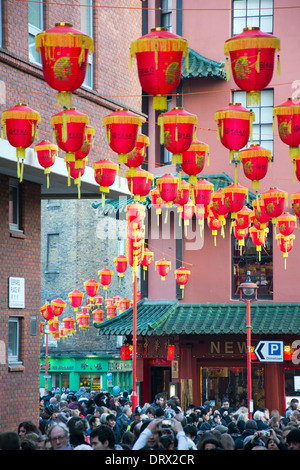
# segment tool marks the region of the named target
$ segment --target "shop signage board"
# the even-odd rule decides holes
[[[260,362],[284,362],[284,345],[283,341],[260,341],[257,345],[254,351],[257,357]]]
[[[9,305],[8,303],[9,308],[14,308],[18,309],[25,308],[25,278],[9,277]]]

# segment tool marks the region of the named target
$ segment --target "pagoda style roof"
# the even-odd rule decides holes
[[[226,74],[225,63],[224,61],[218,62],[207,58],[201,55],[193,49],[189,48],[188,53],[188,71],[186,68],[186,57],[183,58],[182,67],[182,73],[181,75],[182,79],[197,78],[203,78],[201,77],[226,80]]]

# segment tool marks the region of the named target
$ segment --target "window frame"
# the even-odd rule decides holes
[[[8,363],[12,364],[21,363],[20,358],[20,338],[21,332],[20,317],[15,316],[11,316],[10,318],[9,316],[8,329],[9,330],[8,337]],[[14,342],[16,342],[16,345],[14,345],[16,354],[10,354],[10,347],[11,343],[10,332],[10,325],[12,325],[13,324],[17,325],[16,326],[16,333],[15,331],[16,339],[14,336]]]
[[[263,31],[267,33],[273,34],[274,26],[274,0],[269,0],[272,1],[272,7],[268,8],[269,7],[263,7],[262,4],[265,0],[258,0],[259,3],[258,10],[259,11],[258,16],[259,24],[249,24],[248,21],[250,22],[250,18],[254,18],[255,17],[248,14],[250,10],[248,6],[249,0],[232,0],[232,27],[231,25],[232,32],[232,36],[242,33],[243,27],[241,31],[235,32],[234,21],[235,18],[245,18],[245,23],[244,27],[258,26]],[[264,17],[272,17],[272,26],[271,31],[264,31],[264,28],[261,28],[262,18]],[[235,15],[235,11],[239,9],[234,5],[241,1],[245,1],[246,5],[245,11],[245,15],[238,15],[240,16]],[[266,8],[272,9],[272,15],[266,15],[262,14]]]
[[[164,0],[161,0],[161,17],[160,19],[161,27],[164,27],[168,29],[168,31],[172,32],[172,14],[173,14],[172,10],[172,6],[173,0],[165,0],[166,4],[167,3],[166,7],[164,7]],[[170,20],[170,21],[167,20],[171,19]],[[170,8],[171,5],[171,10]]]
[[[47,233],[47,246],[46,268],[45,273],[48,274],[59,274],[60,270],[59,269],[59,262],[57,268],[53,268],[49,267],[49,263],[50,243],[50,237],[53,236],[57,236],[57,250],[60,250],[59,249],[59,232],[55,232],[51,233]],[[59,259],[59,251],[58,251],[57,255]]]
[[[20,185],[18,180],[14,178],[10,178],[9,181],[9,206],[11,202],[11,194],[12,190],[16,190],[16,197],[13,196],[12,205],[12,216],[14,219],[14,212],[16,212],[17,217],[17,221],[15,222],[10,220],[11,212],[10,208],[9,211],[9,226],[10,232],[20,233],[24,233],[22,229],[21,228],[21,192]],[[17,205],[16,209],[15,205]]]
[[[85,25],[88,27],[86,27],[81,23],[81,28],[82,32],[93,38],[93,31],[94,27],[93,16],[93,0],[86,0],[85,5],[81,5],[81,13],[83,8],[87,8],[88,25]],[[88,56],[88,60],[86,73],[84,82],[82,84],[83,87],[92,90],[94,85],[94,79],[93,72],[94,74],[93,59],[93,54],[89,54]],[[81,16],[81,20],[82,22],[82,14]],[[90,81],[90,83],[87,82]]]
[[[42,65],[41,57],[40,54],[38,55],[39,59],[39,61],[38,61],[33,58],[33,61],[30,56],[29,41],[30,36],[36,37],[37,35],[38,34],[42,32],[44,27],[44,15],[43,0],[37,0],[37,5],[39,8],[39,18],[41,22],[41,28],[37,27],[37,26],[30,23],[29,20],[29,9],[30,5],[28,3],[28,41],[29,61],[32,63],[36,65]]]

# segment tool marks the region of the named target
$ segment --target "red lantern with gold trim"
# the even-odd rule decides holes
[[[261,259],[261,254],[262,246],[265,245],[267,236],[269,230],[268,228],[261,230],[254,226],[249,228],[249,234],[250,236],[252,241],[256,247],[256,250],[259,254],[259,262]]]
[[[267,87],[272,78],[274,69],[274,62],[275,52],[280,50],[280,39],[270,34],[262,32],[259,27],[248,27],[243,29],[243,32],[227,40],[224,46],[224,54],[230,57],[232,75],[237,86],[242,90],[247,92],[247,99],[248,105],[260,103],[260,91]],[[229,66],[227,70],[229,80]]]
[[[85,138],[83,144],[81,148],[75,152],[75,161],[80,160],[86,159],[88,156],[93,145],[93,141],[95,134],[95,130],[90,125],[86,125],[85,134]],[[79,163],[76,164],[79,165]]]
[[[206,156],[210,155],[209,154],[209,146],[205,143],[198,140],[194,140],[188,150],[182,153],[182,160],[181,167],[182,171],[188,175],[190,184],[197,184],[197,175],[203,171],[205,163]]]
[[[146,154],[146,149],[149,145],[149,137],[141,133],[139,133],[137,139],[135,146],[135,147],[127,156],[127,158],[125,162],[124,160],[125,165],[129,168],[129,176],[135,175],[137,170],[136,169],[142,165],[144,161]]]
[[[105,197],[105,193],[108,194],[110,186],[114,184],[118,170],[118,164],[114,163],[109,159],[102,159],[93,163],[92,166],[94,170],[94,176],[96,183],[100,185],[99,189],[102,193],[102,205],[104,205]]]
[[[192,184],[192,198],[195,205],[196,206],[201,206],[203,205],[205,207],[209,205],[211,201],[212,193],[214,189],[214,188],[213,184],[206,180],[198,179],[200,180],[197,180],[196,184]]]
[[[131,301],[132,303],[131,299],[123,298],[121,300],[120,298],[119,304],[119,308],[120,312],[122,312],[130,308],[131,306]]]
[[[124,345],[122,346],[121,347],[121,360],[130,360],[130,358],[131,358],[129,345]]]
[[[268,165],[272,158],[272,153],[270,150],[262,148],[260,145],[252,144],[250,147],[239,152],[239,158],[242,162],[244,173],[247,178],[252,181],[252,189],[259,189],[259,181],[265,177],[267,173],[268,169]]]
[[[65,106],[71,106],[71,102],[72,98],[71,93],[81,86],[85,78],[88,60],[88,55],[94,52],[94,47],[92,38],[75,29],[70,23],[56,23],[55,27],[37,34],[35,38],[36,46],[36,51],[40,53],[42,62],[43,72],[45,80],[50,87],[58,91],[58,104]]]
[[[188,203],[190,195],[190,184],[183,180],[182,180],[175,199],[173,204],[177,206],[177,212],[182,213],[184,205]]]
[[[177,283],[180,285],[180,289],[182,289],[182,298],[184,298],[184,288],[187,283],[189,278],[190,272],[189,270],[182,266],[182,267],[179,268],[175,270],[175,275]]]
[[[224,203],[227,208],[231,213],[231,219],[235,219],[237,212],[243,209],[245,203],[246,197],[248,194],[248,188],[242,186],[238,184],[232,184],[222,189],[224,196]]]
[[[115,257],[113,261],[114,261],[116,269],[119,274],[119,277],[122,278],[124,274],[124,273],[127,269],[128,261],[126,256],[124,255],[120,255],[116,257]]]
[[[56,318],[54,317],[53,319],[49,320],[48,324],[49,326],[49,333],[53,334],[52,335],[56,333],[59,333],[59,327],[60,321]]]
[[[212,235],[214,238],[214,246],[216,246],[216,237],[218,233],[218,230],[222,228],[223,225],[222,220],[220,220],[218,215],[213,212],[213,210],[210,210],[207,216],[207,223],[208,227],[212,230]]]
[[[283,212],[285,207],[285,203],[287,198],[287,193],[277,188],[271,188],[267,191],[261,193],[261,198],[263,199],[265,207],[267,214],[271,217],[273,225],[277,223],[277,219]]]
[[[45,323],[41,321],[40,324],[40,332],[41,338],[44,333],[44,331]]]
[[[239,229],[244,229],[249,228],[252,219],[254,215],[254,211],[250,209],[246,206],[244,206],[241,210],[237,212],[235,220],[237,227],[241,228]]]
[[[160,142],[167,150],[173,154],[172,160],[173,164],[182,164],[182,153],[187,151],[192,144],[195,134],[195,129],[197,125],[197,116],[189,113],[180,107],[175,107],[169,111],[160,115],[158,118],[158,124],[160,127]]]
[[[30,147],[36,136],[37,126],[41,121],[41,115],[23,103],[19,103],[3,112],[1,124],[4,130],[2,137],[6,138],[11,145],[16,148],[17,166],[17,175],[21,183],[23,180],[23,172],[26,148]],[[20,169],[20,159],[22,160]]]
[[[76,323],[75,319],[69,316],[67,316],[62,320],[64,324],[64,328],[67,333],[68,336],[72,335],[76,330]]]
[[[257,220],[261,226],[260,228],[263,229],[267,227],[270,220],[271,220],[271,216],[267,213],[265,205],[263,198],[256,198],[258,199],[253,200],[252,204],[254,212],[255,218],[253,220],[254,225],[255,223],[254,221],[256,218]]]
[[[153,101],[153,108],[157,110],[163,110],[167,109],[167,95],[173,92],[179,84],[181,79],[182,60],[185,55],[187,61],[186,65],[188,70],[188,45],[187,41],[164,28],[151,28],[151,32],[132,42],[130,48],[130,59],[136,56],[138,74],[140,83],[143,90],[147,93],[154,96]]]
[[[112,281],[113,271],[107,268],[103,268],[103,269],[98,271],[98,274],[100,278],[100,282],[102,285],[104,290],[108,290],[107,289],[111,282]]]
[[[229,209],[225,203],[225,196],[222,190],[222,188],[220,188],[212,194],[211,199],[212,204],[211,209],[212,211],[215,215],[222,223],[222,225],[225,225],[226,221],[225,219],[227,218],[229,211]]]
[[[84,175],[86,166],[86,162],[84,159],[82,162],[82,167],[78,167],[76,166],[76,162],[72,161],[70,161],[66,162],[66,165],[68,173],[68,186],[72,185],[71,184],[71,178],[73,178],[75,186],[76,185],[77,185],[78,193],[78,197],[80,200],[81,196],[81,189],[80,191],[81,185],[81,177]]]
[[[77,311],[80,306],[81,306],[84,294],[84,293],[76,289],[74,290],[68,294],[69,299],[71,304],[74,309],[75,313]]]
[[[291,194],[290,198],[291,204],[292,209],[294,210],[295,214],[298,218],[298,221],[300,221],[300,192],[296,192],[296,193]]]
[[[162,208],[165,206],[166,202],[161,197],[159,189],[157,187],[150,190],[150,195],[152,206],[155,208],[157,217],[157,223],[159,226],[159,216],[161,213]]]
[[[89,328],[89,314],[88,314],[84,312],[80,312],[77,316],[78,325],[80,330],[85,330]]]
[[[175,345],[168,345],[167,352],[167,360],[169,361],[173,361],[175,357]]]
[[[102,305],[103,300],[103,296],[98,294],[94,297],[94,302],[93,304],[97,306]]]
[[[230,103],[227,107],[223,108],[215,113],[215,120],[218,124],[217,133],[218,138],[224,147],[229,150],[229,157],[231,161],[238,161],[238,151],[247,145],[249,138],[252,140],[252,124],[255,119],[254,113],[250,111],[239,103]]]
[[[240,253],[242,256],[242,248],[245,244],[245,239],[247,238],[249,231],[249,229],[248,228],[242,229],[238,227],[235,221],[233,223],[233,231],[234,237],[238,240],[238,244],[240,248]]]
[[[120,108],[113,113],[107,116],[103,120],[103,126],[106,127],[106,131],[107,141],[111,149],[118,154],[118,163],[126,163],[128,156],[128,154],[134,150],[138,137],[139,129],[144,121],[145,119],[123,108]]]
[[[157,186],[159,190],[160,194],[162,198],[166,203],[166,207],[172,207],[172,203],[175,199],[177,195],[178,191],[178,187],[179,181],[178,177],[176,177],[170,174],[166,174],[157,179]]]
[[[285,236],[281,234],[277,234],[276,237],[278,244],[278,246],[280,250],[283,254],[284,261],[285,265],[285,270],[286,268],[286,260],[288,256],[288,253],[292,250],[293,246],[294,238],[295,240],[295,235],[293,234],[286,236]]]
[[[127,180],[128,188],[133,195],[135,201],[140,201],[142,202],[146,200],[146,196],[150,193],[152,182],[154,178],[153,174],[152,174],[145,170],[141,169],[137,169],[136,173],[130,175],[129,171],[124,174]]]
[[[147,248],[144,248],[144,255],[142,260],[141,263],[143,267],[144,278],[145,280],[145,271],[147,271],[149,265],[151,264],[154,254],[152,251]]]
[[[51,301],[52,311],[53,311],[55,316],[59,316],[63,313],[65,306],[66,308],[66,303],[61,299],[59,298],[57,298]]]
[[[298,156],[300,153],[299,145],[300,147],[300,102],[299,98],[288,98],[288,100],[281,104],[273,108],[273,114],[274,118],[277,117],[277,123],[279,136],[282,142],[289,146],[289,154],[293,162],[295,156]]]
[[[50,304],[44,304],[41,308],[40,310],[41,314],[46,321],[48,321],[52,319],[55,315],[54,310],[53,312],[52,305]]]
[[[283,212],[277,219],[278,228],[280,233],[284,236],[288,236],[292,234],[294,231],[296,224],[296,216],[291,214],[287,212]]]
[[[91,279],[89,280],[84,282],[84,285],[86,293],[89,298],[89,300],[94,300],[94,298],[97,294],[99,287],[99,282],[93,279]]]
[[[117,306],[112,304],[112,305],[107,306],[106,311],[107,309],[107,319],[109,319],[113,318],[117,316]]]
[[[95,324],[99,324],[103,322],[104,315],[104,311],[100,309],[94,309],[92,313],[93,313],[93,323]]]
[[[171,266],[171,262],[167,260],[164,258],[161,259],[155,262],[155,265],[157,269],[158,273],[161,277],[161,280],[165,280],[165,278],[168,274],[170,270]]]
[[[39,163],[44,169],[44,173],[47,177],[47,187],[48,189],[50,185],[49,176],[50,172],[50,168],[54,165],[56,157],[58,153],[58,147],[57,145],[45,140],[44,140],[39,143],[40,144],[35,145],[34,150],[36,154]]]

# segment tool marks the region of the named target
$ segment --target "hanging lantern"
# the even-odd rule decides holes
[[[178,188],[178,190],[174,203],[177,207],[177,212],[182,213],[183,211],[183,206],[188,203],[190,195],[190,184],[183,180],[181,183],[180,188]]]
[[[182,153],[187,151],[192,144],[195,133],[195,128],[197,125],[197,116],[189,113],[180,107],[176,107],[158,117],[158,124],[160,127],[160,142],[167,150],[173,154],[172,160],[173,164],[182,164]]]
[[[130,308],[131,306],[131,299],[123,298],[121,300],[120,298],[119,304],[119,308],[120,312],[122,312]]]
[[[285,270],[286,268],[286,260],[288,256],[288,254],[291,250],[293,248],[293,244],[295,237],[295,235],[293,234],[286,236],[285,236],[281,234],[277,234],[276,237],[278,244],[278,246],[280,250],[283,254],[283,256],[285,264]]]
[[[292,234],[294,231],[296,223],[296,216],[293,215],[287,212],[283,212],[277,219],[278,228],[280,233],[284,236],[288,236]]]
[[[97,294],[99,287],[99,282],[93,279],[87,280],[89,281],[84,282],[84,285],[86,293],[90,300],[92,301]]]
[[[203,234],[204,226],[204,220],[207,219],[208,214],[210,209],[209,210],[209,206],[199,205],[195,205],[194,208],[195,217],[198,219],[198,223],[200,228],[200,236],[204,235]]]
[[[71,106],[72,97],[71,93],[80,87],[84,81],[88,62],[88,55],[94,52],[92,38],[73,28],[71,24],[62,22],[55,25],[55,27],[37,34],[35,38],[36,46],[36,51],[41,54],[43,73],[45,80],[50,87],[58,91],[58,104],[65,106]]]
[[[217,123],[217,135],[222,145],[230,151],[229,156],[230,160],[236,163],[238,162],[238,151],[247,145],[249,138],[252,140],[252,125],[255,119],[254,113],[250,111],[239,103],[230,103],[228,106],[220,110],[215,113],[215,120]]]
[[[130,358],[131,358],[129,345],[124,345],[122,346],[121,347],[121,360],[130,360]]]
[[[215,216],[221,221],[222,227],[222,235],[224,238],[224,226],[226,223],[226,219],[228,215],[229,211],[228,207],[225,203],[225,199],[224,194],[221,188],[220,189],[214,192],[211,197],[212,204],[211,209]]]
[[[105,268],[97,272],[100,278],[100,282],[102,285],[104,290],[108,290],[107,289],[110,284],[112,279],[113,271],[112,271],[107,268]]]
[[[49,320],[48,324],[49,326],[49,333],[53,334],[59,332],[59,327],[60,321],[56,318],[54,317],[53,319]]]
[[[118,154],[118,163],[126,163],[129,153],[133,151],[136,145],[139,129],[144,121],[144,119],[123,108],[120,108],[113,113],[107,116],[103,120],[103,126],[106,127],[106,131],[107,141],[111,149]]]
[[[4,135],[2,131],[2,137],[7,138],[10,145],[16,148],[17,166],[17,175],[21,183],[23,180],[23,172],[26,148],[30,147],[36,136],[37,126],[41,121],[40,114],[35,111],[22,102],[3,112],[1,124],[4,129]],[[20,166],[20,158],[22,162]]]
[[[242,248],[245,244],[245,240],[247,237],[249,232],[249,228],[241,229],[236,225],[236,222],[233,222],[233,231],[234,237],[238,240],[238,244],[240,248],[240,253],[242,256]]]
[[[192,218],[194,214],[194,205],[192,200],[191,199],[183,206],[183,210],[181,213],[181,218],[184,222],[185,232],[187,235],[187,228],[189,224],[189,222]]]
[[[216,214],[211,210],[210,210],[207,217],[207,223],[208,227],[212,230],[212,235],[214,238],[214,246],[216,246],[216,237],[219,229],[223,226],[222,222]]]
[[[102,205],[104,205],[105,197],[105,193],[109,193],[109,187],[113,185],[118,171],[118,165],[114,163],[108,159],[102,159],[93,163],[92,166],[94,170],[94,176],[96,183],[100,185],[99,189],[102,193]]]
[[[76,289],[74,290],[68,294],[69,299],[71,304],[74,309],[75,313],[77,311],[80,306],[81,306],[84,294],[84,293]]]
[[[268,166],[272,159],[272,153],[270,150],[262,148],[260,145],[252,144],[250,147],[239,152],[239,158],[242,162],[244,173],[247,178],[252,181],[252,189],[259,190],[259,180],[263,179],[266,175],[268,170]]]
[[[255,219],[253,219],[253,223],[255,224],[255,220],[256,218],[258,222],[261,226],[261,230],[262,229],[266,228],[268,224],[271,219],[271,217],[266,210],[265,204],[263,198],[256,198],[258,199],[252,201],[253,210],[254,210]]]
[[[105,306],[107,307],[111,307],[109,306],[114,305],[113,299],[111,298],[106,298],[105,301]]]
[[[142,165],[144,161],[146,154],[146,149],[149,145],[149,137],[141,133],[139,133],[137,139],[135,146],[135,148],[127,155],[127,159],[128,160],[124,161],[125,165],[129,168],[129,176],[136,175],[136,169]]]
[[[157,217],[157,225],[159,225],[159,216],[161,213],[161,209],[165,206],[166,202],[163,200],[161,196],[158,188],[157,187],[150,190],[150,195],[152,206],[155,208]]]
[[[300,154],[299,146],[300,144],[300,103],[299,98],[288,98],[288,100],[278,106],[273,108],[273,117],[277,117],[278,130],[279,136],[282,142],[289,146],[289,154],[293,162],[294,158]]]
[[[127,180],[129,190],[134,196],[134,200],[144,202],[151,189],[152,182],[154,178],[153,174],[151,174],[147,171],[142,169],[138,169],[134,175],[130,175],[129,171],[124,174]]]
[[[172,203],[175,199],[177,195],[179,179],[170,174],[166,174],[161,177],[157,178],[157,186],[159,190],[160,194],[162,198],[166,203],[166,207],[172,207]]]
[[[86,124],[85,134],[85,138],[83,144],[81,148],[75,152],[75,161],[77,161],[76,166],[81,166],[79,162],[81,159],[81,161],[87,158],[89,154],[93,144],[93,140],[95,135],[95,131],[91,126],[87,125]]]
[[[260,103],[260,91],[267,87],[272,78],[274,69],[274,61],[275,51],[280,51],[280,39],[274,36],[263,32],[257,27],[248,27],[243,29],[243,32],[227,40],[224,46],[224,55],[230,56],[232,76],[237,86],[242,90],[247,92],[247,105]],[[229,67],[227,67],[228,74],[227,78],[230,79]]]
[[[104,311],[100,309],[94,309],[92,313],[93,313],[93,322],[94,326],[96,323],[97,325],[103,322],[104,315]]]
[[[147,93],[154,96],[153,101],[153,108],[157,110],[167,110],[167,95],[172,93],[176,89],[180,82],[181,78],[182,60],[184,55],[186,58],[186,67],[188,70],[188,45],[186,40],[170,32],[165,28],[152,28],[150,33],[132,42],[130,46],[130,64],[133,56],[136,57],[138,74],[141,87]]]
[[[78,325],[80,330],[85,330],[89,328],[89,314],[82,312],[77,315],[77,317]]]
[[[63,313],[65,306],[66,308],[66,303],[61,299],[59,298],[57,298],[51,301],[52,310],[55,316],[59,316]]]
[[[78,197],[80,200],[81,194],[80,188],[81,186],[81,178],[85,172],[86,165],[86,161],[84,159],[81,164],[84,165],[80,168],[76,167],[76,162],[71,161],[67,162],[66,161],[66,165],[68,173],[68,184],[70,187],[70,178],[73,178],[75,186],[76,185],[77,185],[78,193]]]
[[[205,163],[205,159],[209,154],[209,146],[205,143],[198,140],[194,140],[188,150],[182,153],[182,160],[181,167],[182,171],[188,175],[190,184],[197,184],[197,175],[201,173],[204,168]]]
[[[122,298],[118,295],[114,295],[116,296],[113,296],[113,305],[116,305],[118,309],[119,306],[119,303],[121,299]]]
[[[199,179],[196,183],[191,185],[192,191],[192,198],[195,205],[196,206],[202,206],[206,207],[210,204],[211,200],[212,193],[214,189],[214,188],[213,184],[208,181],[204,179]]]
[[[44,333],[44,331],[45,323],[41,321],[40,324],[40,332],[41,338]]]
[[[249,234],[253,243],[256,247],[256,251],[258,252],[259,256],[259,261],[261,261],[261,254],[262,246],[264,246],[265,245],[267,236],[269,229],[260,230],[253,226],[249,230]]]
[[[107,319],[109,319],[113,318],[117,316],[117,306],[113,305],[109,305],[108,307],[107,305]]]
[[[69,316],[67,316],[62,320],[64,324],[64,329],[68,336],[69,336],[75,332],[76,330],[76,324],[75,319]]]
[[[48,321],[52,319],[55,315],[53,310],[52,309],[52,305],[50,304],[44,304],[41,308],[40,310],[41,314],[46,321]]]
[[[147,271],[148,267],[151,263],[154,255],[154,253],[147,248],[144,248],[144,255],[142,260],[141,263],[143,267],[144,279],[145,281],[145,271]]]
[[[236,224],[236,226],[240,228],[240,229],[244,229],[249,228],[250,224],[251,224],[251,220],[254,215],[254,211],[250,209],[246,206],[244,206],[241,210],[237,212],[235,220]]]
[[[175,357],[175,345],[170,345],[169,343],[167,350],[167,360],[169,361],[173,361]]]
[[[300,219],[300,192],[295,193],[291,194],[290,198],[291,204],[292,209],[294,210],[295,214],[298,218],[299,221]]]
[[[161,280],[165,280],[165,278],[169,272],[171,267],[171,262],[167,260],[164,258],[161,259],[155,262],[155,265],[160,276],[161,276]]]
[[[68,334],[67,330],[63,327],[59,329],[59,335],[60,339],[63,339],[63,341],[67,338]]]
[[[272,219],[272,223],[275,224],[277,223],[277,218],[283,213],[285,205],[285,201],[287,198],[287,193],[277,188],[270,188],[269,190],[262,193],[261,196],[264,201],[265,208],[268,214]]]
[[[49,180],[50,168],[55,162],[56,157],[58,153],[58,147],[57,145],[45,140],[43,140],[33,148],[35,152],[39,163],[44,169],[44,173],[47,177],[47,187],[48,189],[50,184]]]
[[[224,196],[224,201],[227,208],[231,213],[231,219],[235,219],[237,212],[243,209],[245,202],[246,196],[248,196],[248,189],[238,184],[232,184],[222,189]]]
[[[119,274],[119,281],[120,281],[124,274],[124,273],[127,269],[128,262],[127,257],[123,255],[119,255],[119,256],[114,258],[114,260],[113,260],[115,264],[116,270]]]
[[[182,298],[184,298],[184,288],[188,281],[190,273],[190,271],[185,268],[183,266],[175,270],[175,274],[176,280],[180,286],[180,289],[182,289]]]
[[[97,294],[94,298],[94,305],[98,306],[101,305],[102,305],[103,300],[103,296],[102,296],[98,294],[98,296]]]

